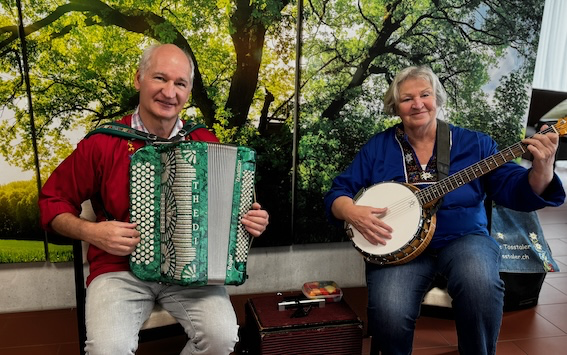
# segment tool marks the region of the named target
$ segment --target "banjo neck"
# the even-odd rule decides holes
[[[454,190],[492,171],[506,163],[514,159],[519,157],[527,151],[527,145],[521,142],[519,142],[507,148],[474,164],[423,189],[417,192],[416,195],[422,206],[427,206],[432,204],[445,195]],[[567,134],[567,116],[558,120],[556,124],[547,128],[539,133],[543,134],[553,132],[557,133],[561,136]]]

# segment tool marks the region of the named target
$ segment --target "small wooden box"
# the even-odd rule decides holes
[[[245,308],[245,325],[242,335],[242,342],[244,353],[267,355],[302,355],[311,354],[360,355],[362,351],[363,323],[345,301],[324,303],[322,307],[312,305],[306,317],[291,317],[298,308],[290,308],[279,311],[278,303],[283,301],[285,297],[273,295],[248,299]],[[310,306],[303,306],[304,310]]]

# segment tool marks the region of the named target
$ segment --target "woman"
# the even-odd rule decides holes
[[[566,196],[560,180],[553,172],[553,162],[558,143],[558,134],[547,133],[523,140],[534,157],[532,168],[527,169],[510,162],[479,178],[445,195],[436,213],[437,225],[431,242],[425,251],[409,262],[396,266],[366,263],[366,277],[369,295],[368,314],[373,353],[392,354],[411,354],[413,335],[422,300],[437,274],[447,277],[448,291],[452,298],[461,354],[494,354],[502,317],[504,287],[499,275],[500,252],[497,243],[489,236],[484,201],[486,196],[504,206],[518,210],[529,211],[562,204]],[[438,181],[437,162],[437,116],[447,97],[438,78],[428,67],[410,67],[401,71],[395,78],[385,96],[385,112],[401,117],[401,124],[374,135],[362,148],[346,171],[337,176],[325,198],[327,213],[330,220],[338,224],[346,222],[355,228],[369,243],[385,245],[391,241],[393,229],[382,219],[388,209],[354,204],[353,198],[361,189],[383,181],[410,183],[420,189]],[[450,175],[496,153],[496,143],[487,135],[450,125]]]

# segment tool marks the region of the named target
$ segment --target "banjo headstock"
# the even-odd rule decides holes
[[[553,126],[559,135],[562,136],[567,134],[567,115],[566,117],[560,118],[556,124],[554,125]]]

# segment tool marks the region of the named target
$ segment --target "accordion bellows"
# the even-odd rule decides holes
[[[130,257],[131,270],[139,279],[192,286],[215,284],[240,285],[246,280],[246,262],[252,238],[239,220],[251,207],[254,197],[255,151],[247,147],[205,142],[184,141],[177,143],[145,146],[133,154],[130,167],[130,217],[132,222],[136,222],[141,235],[141,241]]]

